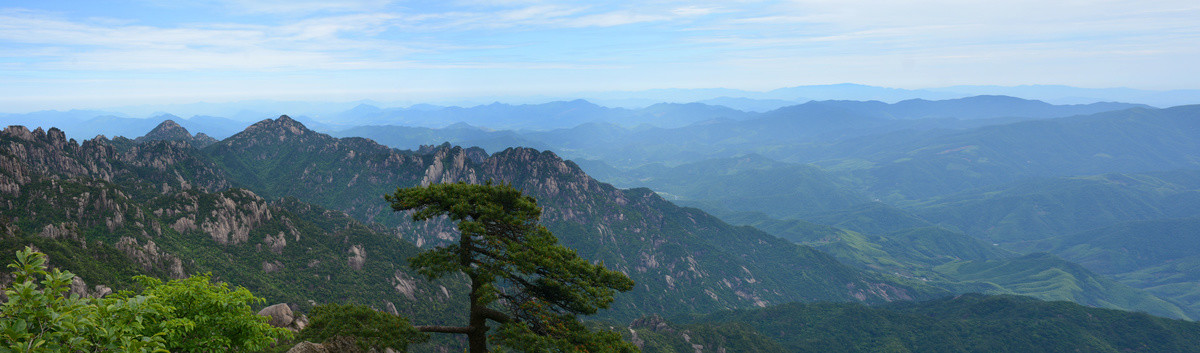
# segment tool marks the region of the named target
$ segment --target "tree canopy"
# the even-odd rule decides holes
[[[609,331],[590,331],[575,316],[592,314],[609,306],[616,292],[631,290],[634,284],[627,276],[581,258],[575,251],[559,244],[557,238],[538,222],[542,211],[536,200],[509,185],[494,185],[489,182],[484,185],[457,183],[398,189],[395,193],[384,196],[395,211],[413,211],[412,220],[421,221],[445,215],[455,222],[460,233],[459,242],[425,251],[410,259],[410,266],[431,279],[463,272],[470,280],[470,313],[468,326],[419,326],[420,331],[467,334],[471,352],[487,352],[488,320],[501,324],[493,337],[503,346],[520,351],[535,352],[616,352],[637,351],[634,346],[621,340],[617,333]]]

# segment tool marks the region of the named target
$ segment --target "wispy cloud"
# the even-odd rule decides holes
[[[387,0],[340,0],[336,1],[320,0],[219,0],[215,2],[230,11],[240,13],[263,14],[308,14],[320,12],[358,12],[379,11],[395,1]]]

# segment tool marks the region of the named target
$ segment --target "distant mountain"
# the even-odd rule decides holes
[[[800,104],[808,99],[798,98],[793,100],[773,99],[758,99],[739,97],[718,97],[695,102],[710,105],[722,106],[738,110],[749,112],[765,112],[788,106]]]
[[[441,107],[426,105],[407,108],[394,108],[382,109],[374,106],[360,105],[350,110],[327,117],[325,121],[346,125],[389,125],[437,128],[456,122],[493,129],[504,129],[519,130],[523,129],[542,130],[573,127],[584,123],[599,122],[629,126],[648,125],[662,127],[677,127],[701,121],[718,118],[741,119],[749,113],[724,107],[697,103],[680,104],[670,103],[660,103],[637,109],[611,108],[603,107],[584,100],[558,101],[539,104],[514,105],[498,103],[468,107]]]
[[[811,166],[778,162],[755,154],[749,154],[737,157],[713,159],[671,167],[655,164],[647,165],[610,176],[606,181],[621,187],[646,187],[668,195],[670,199],[713,206],[735,212],[746,211],[762,212],[777,218],[794,218],[800,215],[844,209],[866,201],[866,197],[854,192],[852,188],[831,174]]]
[[[94,110],[76,110],[60,111],[49,110],[18,114],[0,114],[0,126],[20,125],[32,128],[44,126],[56,126],[69,127],[81,122],[100,116],[119,116],[120,114],[114,112]],[[85,136],[89,138],[95,135]]]
[[[1108,102],[1073,105],[1054,105],[1038,100],[1030,100],[1006,96],[977,96],[937,101],[919,99],[907,100],[882,107],[880,113],[903,119],[942,118],[973,119],[1001,118],[1006,117],[1044,118],[1063,117],[1094,114],[1104,112],[1137,108],[1147,108],[1147,105]]]
[[[1200,90],[1191,89],[1173,90],[1147,90],[1124,88],[1085,88],[1057,85],[1022,85],[1018,86],[956,86],[927,89],[930,91],[971,95],[1003,95],[1041,100],[1057,104],[1082,104],[1111,101],[1134,102],[1163,108],[1184,105],[1188,105],[1200,103]]]
[[[920,280],[958,293],[971,292],[1024,295],[1044,300],[1066,300],[1097,307],[1150,312],[1156,315],[1175,318],[1200,318],[1200,313],[1188,298],[1160,297],[1154,293],[1130,287],[1049,254],[1021,256],[958,232],[936,227],[918,227],[875,233],[864,233],[797,220],[777,220],[734,215],[730,220],[736,224],[751,224],[775,235],[816,248],[832,255],[841,261],[858,267]]]
[[[802,218],[810,222],[832,226],[870,234],[883,234],[907,229],[929,227],[934,226],[934,224],[912,213],[882,202],[871,202],[854,205],[853,207],[806,215]]]
[[[854,100],[863,101],[874,100],[892,103],[910,99],[939,100],[960,98],[982,95],[1003,95],[1032,100],[1039,100],[1056,104],[1087,104],[1099,102],[1128,102],[1149,105],[1162,108],[1200,103],[1200,90],[1189,89],[1173,90],[1147,90],[1124,88],[1086,88],[1056,85],[981,86],[956,86],[919,89],[900,89],[848,83],[836,84],[798,86],[780,88],[768,91],[753,91],[730,89],[664,89],[627,92],[604,92],[584,94],[586,98],[607,102],[631,101],[636,100],[666,102],[692,102],[725,97],[760,100],[774,99],[803,101],[814,100]]]
[[[768,157],[797,162],[821,161],[820,165],[834,167],[841,163],[851,163],[837,168],[857,170],[853,173],[875,195],[886,200],[927,198],[985,186],[1007,183],[1030,177],[1047,177],[1111,173],[1130,173],[1200,167],[1200,123],[1200,106],[1182,106],[1166,109],[1138,108],[1090,115],[1020,122],[959,131],[901,132],[845,140],[830,144],[770,153]]]
[[[1200,216],[1200,170],[1181,170],[1180,171],[1139,174],[1108,174],[1088,176],[1037,179],[977,189],[924,201],[907,207],[927,220],[960,229],[969,234],[1002,243],[1027,242],[1076,233],[1123,222]]]
[[[781,99],[792,99],[798,97],[806,97],[813,100],[846,100],[894,102],[912,99],[935,99],[933,100],[960,98],[972,94],[938,92],[927,90],[915,90],[872,86],[848,83],[841,84],[813,85],[778,88],[764,93],[760,96]]]
[[[544,144],[539,142],[530,140],[511,130],[492,131],[474,127],[464,123],[460,123],[438,129],[419,127],[409,127],[388,125],[382,126],[360,126],[330,133],[336,137],[364,137],[394,148],[407,149],[416,149],[423,145],[439,145],[446,142],[456,145],[481,147],[487,150],[501,150],[511,147],[547,148]]]
[[[1124,222],[1077,233],[1052,238],[1030,244],[1029,248],[1051,252],[1082,265],[1096,272],[1112,276],[1123,283],[1181,303],[1191,310],[1200,309],[1197,299],[1200,295],[1200,255],[1194,251],[1200,246],[1200,217],[1177,219],[1161,219]]]
[[[963,130],[1050,117],[1062,117],[1137,106],[1128,104],[1099,104],[1080,106],[1060,106],[1009,97],[973,97],[953,100],[933,101],[909,101],[897,103],[838,101],[814,101],[761,113],[748,113],[740,117],[705,120],[677,128],[651,128],[633,129],[601,123],[584,124],[565,129],[521,133],[528,139],[540,142],[569,157],[601,160],[611,165],[627,169],[650,163],[679,164],[714,158],[726,158],[749,153],[757,153],[775,159],[803,163],[844,157],[838,153],[844,149],[849,155],[886,141],[873,141],[881,134],[898,133],[898,143],[920,144],[923,132],[934,137],[949,134],[948,129]],[[842,147],[836,143],[852,140],[855,145]],[[871,142],[858,141],[857,138],[871,138]],[[826,150],[831,143],[836,149]]]
[[[191,144],[197,148],[202,148],[217,142],[217,140],[202,133],[199,133],[194,136],[190,134],[187,130],[172,120],[167,119],[145,135],[134,140],[140,143],[146,143],[154,141],[181,141]]]
[[[725,311],[699,317],[679,319],[684,324],[673,324],[657,317],[643,318],[630,325],[631,339],[642,347],[643,352],[876,352],[1076,352],[1200,352],[1200,323],[1157,318],[1142,314],[1084,307],[1066,302],[1044,302],[1017,296],[987,296],[971,294],[917,303],[909,302],[875,306],[847,303],[795,303],[756,309]]]
[[[1166,317],[1191,319],[1199,315],[1193,311],[1145,292],[1096,274],[1079,265],[1046,253],[1035,253],[1012,259],[979,261],[952,262],[935,267],[936,271],[958,281],[991,284],[997,287],[990,293],[1004,293],[1030,295],[1046,300],[1063,300],[1100,307],[1147,312]],[[1031,277],[1039,280],[1030,281]]]

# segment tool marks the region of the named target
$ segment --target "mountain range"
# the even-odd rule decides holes
[[[204,272],[301,309],[323,302],[356,302],[407,315],[422,324],[460,321],[464,283],[455,277],[430,283],[407,268],[406,259],[420,249],[451,241],[456,231],[446,220],[412,224],[408,214],[392,212],[381,196],[398,188],[449,182],[504,182],[533,195],[544,209],[542,223],[582,256],[628,274],[638,285],[597,318],[624,326],[646,347],[700,344],[730,348],[750,341],[765,351],[796,346],[799,335],[779,335],[742,315],[786,311],[797,316],[816,315],[803,310],[903,317],[983,303],[1040,312],[1041,302],[1005,297],[962,297],[915,304],[887,304],[973,293],[1014,294],[1183,319],[1200,318],[1200,267],[1191,252],[1200,202],[1199,111],[1195,105],[1161,109],[1129,104],[1054,105],[1012,98],[986,96],[938,101],[869,102],[821,101],[756,113],[700,104],[665,104],[639,110],[604,108],[581,100],[542,105],[494,105],[471,108],[421,106],[393,111],[362,105],[351,110],[367,123],[386,123],[396,115],[432,121],[452,117],[521,121],[529,114],[541,114],[530,126],[562,123],[571,128],[491,130],[467,122],[440,128],[368,124],[326,134],[308,127],[311,118],[280,117],[246,124],[220,118],[161,116],[156,126],[144,126],[141,137],[70,139],[63,130],[11,126],[0,133],[0,250],[7,255],[29,243],[50,254],[53,265],[81,274],[77,292],[95,295],[129,286],[128,276],[139,272],[169,278]],[[1119,321],[1129,316],[1062,305],[1074,338],[1093,334],[1095,347],[1126,347],[1080,323],[1084,314]],[[91,111],[57,116],[64,122],[125,122],[124,118],[85,118]],[[1007,325],[1046,325],[1044,318],[1025,311]],[[675,127],[637,126],[634,122],[659,118],[677,122]],[[914,350],[916,337],[882,336]],[[221,125],[226,133],[210,137],[204,124]],[[684,324],[680,327],[645,315],[659,315]],[[795,302],[846,302],[859,304],[787,304]],[[1154,328],[1174,324],[1138,319]]]

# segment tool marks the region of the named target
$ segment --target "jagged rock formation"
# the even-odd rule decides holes
[[[456,314],[442,312],[464,298],[442,294],[462,292],[460,282],[449,280],[432,283],[409,272],[405,259],[418,251],[414,246],[380,233],[338,211],[329,211],[292,199],[268,200],[249,190],[233,187],[224,169],[187,142],[149,139],[137,142],[119,137],[111,140],[101,137],[80,143],[66,139],[59,129],[42,130],[13,126],[0,133],[0,250],[10,253],[28,244],[50,244],[55,252],[93,257],[63,262],[63,268],[80,274],[80,282],[72,287],[78,294],[105,295],[108,287],[91,287],[81,283],[129,284],[132,271],[167,278],[181,278],[192,274],[211,272],[216,279],[245,287],[274,301],[305,303],[339,301],[350,293],[362,302],[382,307],[389,302],[400,313],[453,319]],[[387,274],[409,280],[397,289]],[[169,138],[171,124],[166,124],[157,132]],[[347,262],[347,248],[356,251]]]
[[[175,190],[199,190],[209,192],[226,189],[231,186],[223,172],[187,143],[171,141],[155,141],[139,144],[119,136],[111,140],[100,137],[79,143],[72,139],[67,141],[64,133],[55,127],[45,131],[38,127],[31,131],[22,126],[8,126],[0,135],[0,191],[14,197],[25,184],[44,179],[68,179],[81,177],[105,182],[129,184],[137,189],[155,189],[163,194]]]

